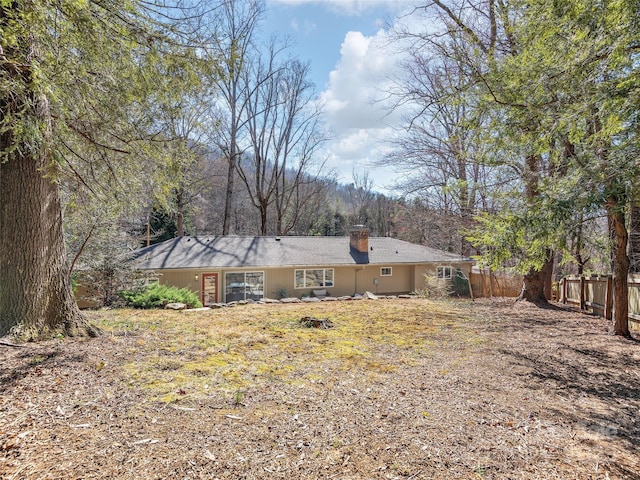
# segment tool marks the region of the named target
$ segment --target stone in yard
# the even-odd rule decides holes
[[[264,298],[262,300],[263,303],[268,304],[281,303],[281,301],[276,299]]]
[[[304,297],[303,299],[302,297],[302,302],[309,303],[322,301],[319,298],[315,297]]]
[[[282,303],[301,303],[301,300],[298,298],[294,297],[290,297],[288,298],[284,298],[279,301]]]
[[[180,310],[185,310],[187,307],[187,305],[183,303],[175,302],[173,303],[169,303],[165,305],[165,309]]]

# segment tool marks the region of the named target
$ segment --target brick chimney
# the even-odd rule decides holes
[[[368,241],[369,237],[369,232],[368,228],[362,225],[355,225],[350,231],[350,247],[351,249],[361,253],[368,253],[369,247]]]

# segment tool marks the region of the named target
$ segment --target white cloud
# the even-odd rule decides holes
[[[326,124],[332,135],[321,156],[327,159],[326,167],[337,172],[341,181],[350,182],[353,171],[361,172],[366,170],[378,189],[382,190],[394,182],[395,173],[388,168],[384,169],[374,168],[374,164],[381,162],[388,148],[383,141],[391,137],[392,127],[399,119],[399,112],[389,113],[388,92],[391,86],[390,79],[396,68],[397,53],[393,51],[388,33],[381,25],[396,18],[403,18],[400,11],[409,11],[414,0],[268,0],[273,5],[303,8],[293,8],[285,10],[290,14],[295,14],[297,21],[291,25],[297,33],[305,30],[303,18],[309,18],[319,23],[315,32],[332,38],[326,45],[317,42],[306,46],[312,60],[319,59],[313,65],[324,65],[321,78],[316,79],[316,85],[323,85],[324,91],[320,93],[319,100],[324,106]],[[335,45],[341,41],[340,51],[336,61]],[[378,30],[373,33],[369,30],[374,24]]]
[[[342,129],[351,128],[383,128],[385,121],[382,100],[385,96],[386,86],[389,74],[393,68],[393,57],[387,54],[384,44],[386,34],[381,30],[375,37],[365,37],[361,32],[347,32],[341,50],[341,59],[335,69],[330,73],[327,88],[321,95],[321,99],[327,107],[327,119],[334,126]]]
[[[331,73],[327,88],[319,97],[325,106],[325,120],[332,128],[334,136],[327,146],[329,164],[339,172],[341,181],[349,181],[353,171],[366,170],[378,189],[383,189],[395,180],[392,169],[379,170],[373,166],[382,160],[387,149],[384,140],[389,138],[393,129],[392,124],[398,121],[399,116],[397,112],[390,113],[387,93],[390,85],[390,75],[394,72],[396,55],[392,54],[389,45],[387,34],[384,30],[379,30],[376,35],[368,37],[359,32],[348,32],[345,36],[341,49],[341,59]]]
[[[335,143],[334,154],[344,159],[349,159],[362,160],[362,151],[366,150],[370,145],[370,134],[364,129],[360,129],[355,132],[346,135],[341,139]]]

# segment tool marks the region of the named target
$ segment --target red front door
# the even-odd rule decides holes
[[[218,273],[213,273],[211,274],[202,274],[202,302],[203,306],[208,306],[212,304],[217,303],[218,291]]]

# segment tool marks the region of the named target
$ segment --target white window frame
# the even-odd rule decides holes
[[[309,268],[305,269],[294,269],[294,289],[320,288],[330,288],[334,286],[335,282],[335,273],[333,268]],[[318,271],[323,270],[323,278],[322,285],[307,285],[307,271]],[[298,287],[297,280],[298,272],[303,272],[303,285]],[[331,280],[328,281],[326,272],[331,271]]]
[[[380,270],[380,276],[392,276],[392,267],[381,267]],[[388,273],[385,273],[385,271],[388,271]]]
[[[442,279],[449,280],[453,278],[453,267],[451,266],[438,266],[436,270],[436,276],[438,279]]]

